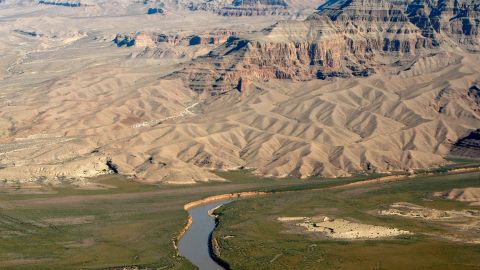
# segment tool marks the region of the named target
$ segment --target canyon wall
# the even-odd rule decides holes
[[[141,47],[153,47],[165,44],[176,46],[185,46],[208,45],[220,45],[228,41],[229,39],[234,38],[237,33],[233,31],[223,30],[218,30],[210,33],[194,34],[176,34],[154,33],[146,33],[144,32],[128,34],[117,34],[113,40],[114,43],[119,47],[125,46],[128,47],[132,46]]]
[[[191,88],[198,92],[209,91],[213,96],[237,88],[241,81],[256,79],[264,80],[273,79],[309,80],[333,77],[368,76],[379,68],[392,67],[396,70],[405,63],[412,61],[419,56],[434,54],[448,47],[469,51],[478,51],[480,47],[478,35],[479,26],[478,17],[479,4],[474,1],[412,1],[358,0],[330,1],[319,7],[318,11],[304,21],[281,21],[262,32],[237,39],[232,39],[206,56],[198,59],[177,74],[184,78]]]

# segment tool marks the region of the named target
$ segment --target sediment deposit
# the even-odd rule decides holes
[[[280,217],[277,219],[281,222],[296,222],[295,225],[303,228],[306,232],[315,233],[319,233],[329,238],[346,240],[363,239],[377,239],[393,237],[401,235],[408,235],[412,233],[401,229],[364,224],[353,222],[343,219],[337,219],[324,216],[323,217],[307,218],[309,217],[297,218]]]

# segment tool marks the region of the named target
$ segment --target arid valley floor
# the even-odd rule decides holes
[[[137,0],[0,0],[0,269],[201,269],[179,253],[178,242],[193,223],[187,211],[207,202],[229,202],[208,214],[217,224],[208,245],[211,259],[226,269],[480,269],[480,1],[474,0]]]

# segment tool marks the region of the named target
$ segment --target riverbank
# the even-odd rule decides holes
[[[439,172],[433,172],[429,171],[417,173],[383,176],[371,179],[356,181],[344,184],[328,187],[299,190],[271,191],[263,191],[253,192],[255,191],[223,194],[211,196],[198,200],[190,202],[184,205],[184,209],[187,211],[197,207],[215,202],[257,197],[261,196],[265,196],[273,194],[294,193],[302,191],[306,192],[310,191],[333,190],[356,188],[369,185],[390,183],[400,181],[410,180],[421,177],[462,174],[480,171],[480,167],[463,168],[454,168]],[[177,254],[179,254],[177,244],[183,236],[189,229],[192,223],[191,216],[189,216],[187,223],[183,229],[180,232],[173,242]],[[212,249],[212,258],[220,264],[228,266],[228,263],[220,257],[214,249],[212,244],[210,248]],[[209,214],[215,217],[217,223],[218,221],[217,216],[213,215],[213,210]],[[211,243],[217,243],[214,238]]]
[[[212,203],[193,208],[188,211],[192,221],[192,223],[189,228],[180,239],[178,243],[178,251],[181,256],[187,259],[201,270],[223,270],[227,268],[223,262],[215,260],[214,254],[212,248],[212,239],[211,237],[212,233],[218,224],[218,219],[212,212],[230,201],[217,201]]]
[[[464,202],[458,202],[434,196],[435,192],[448,191],[457,188],[480,187],[480,172],[472,171],[459,174],[451,174],[421,175],[417,178],[409,177],[401,177],[406,181],[390,181],[395,178],[387,178],[388,182],[366,181],[353,186],[348,184],[333,188],[302,191],[301,195],[294,192],[277,193],[249,200],[242,200],[218,211],[221,225],[213,233],[218,245],[217,253],[235,269],[393,269],[477,269],[480,249],[468,239],[476,239],[480,233],[473,227],[467,231],[459,220],[436,220],[403,217],[396,215],[380,215],[381,211],[388,210],[399,202],[406,202],[420,206],[424,209],[449,213],[476,213],[479,208]],[[389,228],[395,228],[413,233],[377,239],[359,239],[354,241],[347,239],[336,239],[317,230],[330,229],[341,232],[330,220],[359,224],[367,224]],[[329,217],[326,222],[325,219],[312,220],[314,227],[311,232],[295,224],[301,223],[304,217],[322,217]],[[288,224],[279,221],[283,217],[303,217]],[[473,218],[469,216],[467,221]]]
[[[240,192],[236,193],[233,193],[225,194],[210,196],[206,198],[191,202],[184,205],[184,209],[188,211],[189,210],[196,207],[207,204],[219,201],[233,200],[252,197],[263,196],[269,194],[268,192]]]
[[[190,202],[184,205],[184,210],[188,211],[194,208],[204,205],[216,202],[236,200],[241,198],[245,198],[259,196],[267,195],[269,193],[263,192],[239,192],[237,193],[233,193],[217,195],[211,196],[198,200]],[[186,225],[172,241],[177,255],[179,255],[178,244],[180,240],[190,228],[192,225],[192,217],[189,215]],[[213,210],[211,215],[216,218],[213,214]]]

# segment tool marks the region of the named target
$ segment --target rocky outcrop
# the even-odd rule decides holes
[[[53,1],[43,0],[39,0],[38,2],[39,4],[48,5],[62,6],[69,7],[79,7],[83,4],[77,1]]]
[[[234,0],[230,6],[226,6],[217,11],[217,14],[224,16],[258,16],[277,15],[286,16],[290,14],[289,5],[283,0]]]
[[[480,158],[480,129],[477,129],[466,136],[457,141],[453,146],[451,151],[451,155],[456,156],[463,157]]]
[[[225,30],[220,30],[213,32],[199,35],[193,34],[175,34],[153,33],[118,34],[113,41],[118,47],[126,46],[128,47],[132,46],[141,47],[155,47],[164,44],[175,46],[186,46],[209,45],[220,45],[235,37],[238,33]]]
[[[241,80],[258,79],[262,80],[275,79],[305,80],[320,79],[331,77],[369,76],[379,67],[397,66],[423,55],[434,54],[444,47],[453,46],[469,50],[478,49],[478,21],[471,19],[477,17],[478,1],[427,1],[345,0],[328,2],[320,7],[316,13],[304,21],[282,21],[260,33],[240,39],[232,39],[224,45],[203,58],[198,59],[177,74],[181,75],[193,90],[200,92],[207,91],[214,95],[235,89]],[[457,22],[462,21],[463,27],[459,27]]]
[[[312,13],[318,5],[325,0],[311,0],[307,1],[291,0],[196,0],[117,0],[115,1],[103,0],[0,0],[0,4],[4,4],[7,6],[24,6],[43,5],[67,7],[83,7],[82,11],[89,10],[84,15],[88,16],[109,15],[129,15],[134,14],[139,15],[143,14],[148,15],[164,15],[170,11],[208,12],[212,14],[224,16],[283,16],[303,18]]]
[[[276,6],[280,6],[285,8],[289,6],[288,5],[286,1],[282,0],[233,0],[232,5],[235,6],[255,6],[259,5]]]
[[[480,85],[474,84],[476,85],[471,86],[469,89],[467,94],[470,99],[478,106],[480,106]]]
[[[218,45],[223,44],[229,40],[229,39],[233,39],[237,34],[236,32],[228,31],[217,31],[219,32],[212,33],[205,35],[195,35],[189,36],[185,39],[188,40],[188,44],[192,46],[199,45],[204,45],[208,44],[213,45]]]
[[[158,14],[162,15],[166,15],[166,13],[165,9],[161,8],[159,8],[153,7],[155,8],[150,8],[147,10],[147,14],[149,15]]]
[[[291,15],[287,8],[279,7],[269,7],[262,6],[258,7],[225,7],[215,12],[219,15],[224,16],[238,16],[236,17],[243,16],[286,16]]]
[[[150,35],[143,33],[141,34],[139,34],[134,38],[135,46],[142,47],[148,47],[155,46],[155,40]]]
[[[12,31],[19,34],[20,34],[24,36],[33,37],[35,37],[40,36],[34,31],[29,31],[20,29],[16,29]]]
[[[209,1],[189,1],[184,4],[186,8],[192,11],[200,11],[198,10],[209,11],[224,16],[265,16],[278,15],[283,16],[290,15],[292,10],[290,8],[287,2],[283,0],[211,0]]]
[[[407,6],[407,13],[411,22],[422,30],[422,34],[426,37],[441,40],[443,35],[471,50],[478,50],[479,44],[479,30],[480,2],[473,0],[438,0],[434,1],[420,0],[416,0]]]
[[[130,47],[135,45],[135,38],[130,36],[119,34],[113,39],[113,41],[118,47],[127,46],[125,47]]]

